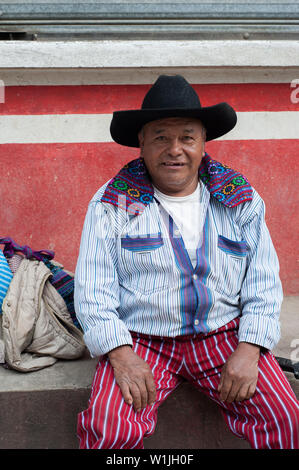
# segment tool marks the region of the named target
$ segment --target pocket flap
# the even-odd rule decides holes
[[[234,241],[227,238],[219,234],[218,239],[218,248],[219,248],[227,254],[239,256],[246,257],[247,251],[248,251],[248,247],[247,242],[243,240],[241,241]]]

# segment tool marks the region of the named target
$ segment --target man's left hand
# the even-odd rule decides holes
[[[230,403],[234,401],[242,401],[251,398],[255,392],[258,376],[258,365],[260,354],[260,347],[251,343],[240,342],[236,349],[231,355],[223,367],[220,382],[218,388],[221,400]]]

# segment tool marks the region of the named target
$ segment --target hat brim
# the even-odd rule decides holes
[[[196,118],[200,120],[206,129],[206,140],[209,141],[217,138],[227,133],[235,127],[237,120],[237,115],[234,109],[227,103],[223,102],[216,105],[198,108],[185,109],[148,109],[121,111],[114,112],[110,127],[110,132],[113,140],[119,144],[130,147],[139,147],[138,134],[144,125],[152,121],[163,119],[169,117],[185,117]]]

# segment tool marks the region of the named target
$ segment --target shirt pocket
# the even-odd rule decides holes
[[[244,260],[242,259],[246,258],[248,248],[247,243],[247,242],[243,240],[241,241],[234,241],[227,238],[219,234],[218,239],[218,248],[220,248],[224,253],[237,259]]]
[[[163,239],[160,232],[159,234],[149,235],[144,236],[140,237],[131,237],[127,236],[121,239],[121,247],[129,251],[137,253],[143,253],[150,252],[159,248],[164,245]]]
[[[246,258],[248,250],[248,246],[245,240],[237,241],[231,240],[219,234],[218,239],[218,263],[219,270],[215,289],[220,293],[233,299],[239,295],[242,285],[246,269]]]
[[[160,290],[169,288],[169,280],[168,265],[164,242],[161,233],[156,234],[144,235],[133,237],[126,236],[121,239],[121,253],[122,263],[119,267],[120,277],[120,281],[123,287],[129,291],[134,292],[138,292],[142,294],[150,294]]]

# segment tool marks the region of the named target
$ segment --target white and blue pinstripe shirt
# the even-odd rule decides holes
[[[203,223],[201,239],[197,249],[197,264],[194,268],[172,218],[165,219],[165,212],[154,198],[138,216],[131,216],[124,210],[102,199],[108,182],[92,198],[85,218],[75,276],[75,307],[77,316],[84,331],[85,342],[92,356],[100,356],[121,345],[132,344],[130,330],[151,335],[175,337],[179,335],[196,334],[215,330],[240,315],[239,340],[257,344],[271,350],[277,344],[280,334],[279,314],[282,300],[282,289],[279,277],[279,262],[265,222],[264,203],[256,191],[252,190],[252,200],[239,204],[235,207],[228,207],[212,196],[206,185],[202,184],[200,205]]]

